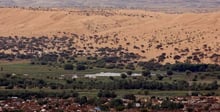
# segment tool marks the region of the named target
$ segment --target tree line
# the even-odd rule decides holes
[[[66,79],[66,83],[52,82],[48,82],[42,79],[38,79],[22,77],[8,76],[7,76],[3,78],[0,78],[0,86],[5,88],[6,89],[10,89],[19,88],[23,89],[32,88],[41,88],[60,89],[102,89],[107,90],[128,89],[136,89],[157,90],[214,90],[218,89],[219,86],[216,80],[210,83],[204,83],[194,82],[194,83],[190,85],[188,81],[182,80],[175,80],[171,82],[166,82],[154,80],[147,80],[143,78],[139,79],[127,79],[122,77],[122,78],[117,79],[113,78],[108,78],[110,79],[105,81],[99,80],[87,79],[87,81],[76,80]]]

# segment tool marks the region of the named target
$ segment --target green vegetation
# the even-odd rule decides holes
[[[193,91],[192,95],[220,95],[219,85],[220,83],[219,79],[220,73],[216,67],[207,68],[217,71],[203,70],[196,72],[192,70],[187,70],[183,72],[177,71],[171,68],[173,65],[160,65],[160,69],[151,68],[145,69],[147,68],[140,69],[140,65],[137,64],[135,70],[129,70],[125,68],[121,69],[114,69],[94,67],[92,68],[84,62],[72,63],[67,63],[62,66],[58,66],[37,64],[29,63],[29,61],[23,61],[21,62],[5,62],[0,63],[0,93],[3,98],[7,96],[12,96],[25,97],[33,95],[37,97],[44,97],[48,96],[57,97],[76,97],[81,96],[79,98],[79,102],[83,103],[85,102],[80,100],[85,100],[84,96],[90,97],[113,98],[118,98],[133,99],[132,96],[137,95],[143,96],[147,95],[154,96],[152,95],[161,96],[183,96],[188,95],[189,91]],[[91,73],[106,72],[104,71],[113,72],[117,72],[122,73],[120,77],[98,77],[95,79],[84,78],[83,74]],[[133,73],[141,73],[143,76],[132,76]],[[78,78],[73,78],[71,77],[76,74],[78,74]],[[156,63],[150,67],[157,66],[159,65]],[[111,58],[106,61],[112,62]],[[141,66],[147,65],[146,63]],[[74,60],[79,60],[75,58]],[[85,61],[86,59],[82,59]],[[200,67],[202,66],[196,65]]]
[[[64,66],[64,70],[73,70],[74,68],[75,67],[71,64],[65,64]]]

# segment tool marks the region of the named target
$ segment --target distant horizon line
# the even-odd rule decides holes
[[[117,9],[115,10],[119,9],[118,10],[122,9],[129,10],[140,10],[156,12],[175,13],[182,13],[186,12],[203,13],[216,12],[220,11],[220,7],[218,8],[172,8],[174,9],[170,8],[142,8],[126,7],[99,7],[83,6],[78,6],[62,7],[63,6],[54,7],[50,6],[52,7],[32,6],[34,7],[30,6],[1,6],[0,4],[0,8],[13,8],[30,9],[59,9],[63,10],[66,9],[73,9],[88,10],[92,9],[103,10],[101,9],[106,10],[104,9],[108,10],[112,10]]]

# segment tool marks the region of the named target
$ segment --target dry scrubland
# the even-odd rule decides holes
[[[153,58],[162,63],[179,61],[184,62],[189,61],[195,63],[216,63],[220,64],[220,12],[200,13],[169,14],[157,12],[151,12],[140,10],[123,10],[115,9],[101,10],[95,9],[89,10],[67,9],[63,10],[57,9],[31,9],[9,8],[0,8],[0,36],[4,37],[7,36],[17,36],[36,37],[45,36],[53,38],[56,36],[63,36],[72,37],[74,42],[73,46],[79,50],[83,50],[85,53],[94,54],[95,49],[103,47],[116,48],[122,47],[126,50],[123,52],[132,52],[138,54],[143,57],[138,60],[149,60]],[[54,51],[54,49],[44,49],[48,52]],[[10,50],[5,51],[1,49],[1,52],[10,53]]]

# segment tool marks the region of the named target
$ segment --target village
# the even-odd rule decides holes
[[[164,106],[163,102],[164,102],[169,98],[155,97],[144,96],[137,98],[136,100],[122,99],[124,108],[123,111],[130,112],[148,111],[153,112],[185,112],[208,112],[206,111],[213,112],[219,112],[220,110],[220,97],[216,96],[195,96],[175,97],[171,97],[168,102],[172,102],[178,104],[183,104],[183,106],[178,109],[171,109],[175,107],[168,107]],[[54,112],[101,112],[103,107],[99,107],[98,105],[91,104],[93,103],[88,101],[82,104],[76,102],[74,98],[62,99],[53,98],[49,98],[35,99],[33,96],[33,99],[26,99],[26,100],[15,97],[12,97],[6,100],[0,100],[0,112]],[[110,104],[113,99],[107,99],[100,105],[105,105],[110,107],[108,111],[117,111],[116,109],[112,108],[111,108]],[[161,108],[159,109],[154,108],[156,109],[150,108],[154,106],[158,106]],[[132,101],[132,105],[128,105],[131,103]]]

